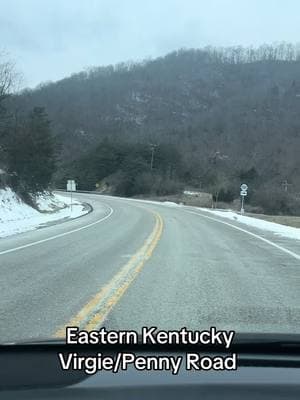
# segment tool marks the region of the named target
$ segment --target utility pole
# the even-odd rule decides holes
[[[284,180],[282,183],[282,185],[284,189],[285,192],[289,191],[288,190],[288,186],[291,185],[287,180]]]
[[[159,145],[155,144],[150,144],[151,154],[151,162],[150,167],[151,171],[153,169],[154,157],[155,148]]]

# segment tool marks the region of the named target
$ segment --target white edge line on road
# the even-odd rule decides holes
[[[109,214],[102,218],[92,223],[86,225],[79,228],[74,229],[70,231],[55,235],[48,238],[29,243],[25,245],[20,246],[6,250],[0,252],[0,256],[6,254],[21,250],[30,247],[47,242],[52,240],[72,234],[88,228],[93,226],[107,219],[112,215],[114,211],[111,207],[106,204],[105,204],[109,209],[110,210]]]
[[[229,226],[234,229],[238,230],[258,239],[284,252],[297,259],[298,260],[300,260],[300,255],[297,254],[273,242],[247,230],[236,226],[227,222],[211,217],[193,211],[183,210],[189,213],[194,214],[207,219]]]

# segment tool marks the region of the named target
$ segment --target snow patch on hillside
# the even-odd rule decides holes
[[[70,199],[60,195],[56,194],[54,195],[50,193],[46,192],[39,194],[35,201],[36,204],[39,210],[39,211],[46,212],[51,212],[56,211],[59,209],[65,208],[70,203]]]
[[[245,224],[256,228],[274,233],[274,235],[284,237],[300,240],[300,229],[298,228],[288,226],[275,223],[252,217],[248,217],[244,215],[241,215],[237,213],[232,211],[228,211],[214,210],[205,209],[206,212],[209,212],[218,216],[225,218]]]
[[[44,193],[37,196],[36,201],[38,210],[33,208],[26,204],[9,188],[0,189],[0,238],[23,232],[33,230],[58,221],[76,218],[89,212],[89,210],[84,204],[73,198],[72,205],[72,211],[70,205],[70,198],[66,196],[56,194]]]

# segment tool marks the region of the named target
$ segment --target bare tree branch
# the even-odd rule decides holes
[[[21,78],[19,73],[16,71],[15,64],[13,61],[7,59],[7,57],[4,53],[0,53],[0,102],[2,102],[5,98],[11,94],[19,88]]]

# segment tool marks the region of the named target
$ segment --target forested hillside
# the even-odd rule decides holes
[[[115,182],[115,193],[129,195],[144,193],[163,194],[180,190],[185,187],[198,187],[210,192],[221,200],[230,201],[239,196],[239,185],[241,181],[247,181],[251,202],[269,212],[299,213],[298,199],[300,188],[300,53],[297,47],[285,43],[274,46],[262,46],[257,49],[239,47],[219,49],[179,50],[160,58],[139,63],[125,63],[113,66],[91,68],[54,83],[44,83],[34,90],[27,90],[13,99],[11,107],[21,113],[30,111],[34,106],[45,107],[52,124],[52,129],[60,143],[61,149],[55,181],[56,185],[62,185],[68,176],[77,179],[81,189],[92,189],[106,177],[112,177]]]
[[[24,200],[28,203],[34,206],[34,198],[36,194],[48,189],[51,183],[52,177],[56,167],[56,155],[57,147],[55,143],[55,139],[51,131],[50,122],[44,108],[34,106],[28,109],[25,106],[19,109],[15,107],[15,101],[16,97],[11,96],[17,80],[17,74],[14,65],[0,54],[0,189],[12,189]]]

